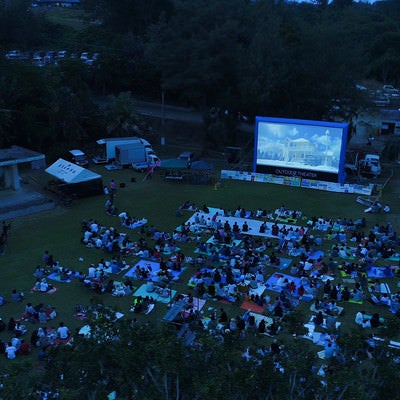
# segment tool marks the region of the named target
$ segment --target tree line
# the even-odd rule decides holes
[[[86,338],[75,336],[73,346],[59,346],[48,352],[40,361],[28,360],[22,364],[16,364],[3,370],[1,393],[8,399],[37,399],[40,392],[59,393],[61,399],[104,399],[114,390],[118,399],[180,399],[238,399],[276,400],[280,399],[297,400],[304,399],[327,400],[383,398],[388,391],[395,393],[397,382],[396,375],[399,360],[382,345],[372,350],[372,359],[367,356],[365,344],[368,337],[358,330],[338,336],[340,349],[336,356],[319,363],[314,345],[308,347],[306,339],[289,339],[284,343],[278,335],[279,350],[270,345],[272,338],[256,338],[254,333],[249,330],[247,339],[235,332],[224,334],[211,335],[196,323],[191,325],[191,330],[197,334],[195,340],[190,346],[177,337],[177,331],[173,325],[140,324],[131,318],[114,324],[103,315],[89,322],[92,334]]]
[[[76,11],[76,25],[51,18],[52,10],[32,9],[28,0],[0,2],[0,48],[5,52],[14,48],[23,50],[46,49],[91,50],[101,52],[100,61],[94,69],[68,60],[57,67],[38,68],[25,64],[12,63],[0,57],[0,119],[1,145],[21,144],[46,153],[57,152],[61,143],[79,145],[91,142],[100,130],[109,129],[109,134],[125,134],[124,127],[140,123],[134,111],[134,98],[159,99],[162,91],[168,101],[197,108],[206,111],[212,107],[240,112],[250,117],[257,115],[324,120],[332,98],[353,101],[355,110],[363,101],[354,83],[370,79],[395,85],[399,83],[400,34],[399,30],[400,4],[395,0],[380,1],[373,4],[357,3],[350,0],[315,0],[312,4],[270,0],[232,0],[208,1],[168,0],[140,1],[82,0],[82,10]],[[108,111],[101,107],[94,99],[100,96],[113,96]],[[116,101],[120,93],[131,93],[123,96],[128,102],[121,112],[121,101]],[[122,123],[116,128],[115,113]]]

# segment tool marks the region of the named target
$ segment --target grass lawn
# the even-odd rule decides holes
[[[58,291],[52,295],[29,292],[35,283],[34,270],[41,263],[43,252],[47,249],[62,266],[87,273],[88,266],[92,263],[97,263],[101,258],[110,259],[110,255],[99,250],[86,248],[81,242],[81,221],[93,218],[105,226],[112,226],[127,233],[134,241],[140,237],[139,231],[123,229],[119,226],[118,218],[107,215],[104,210],[105,196],[77,200],[70,209],[57,206],[54,210],[13,220],[11,232],[5,255],[0,258],[0,293],[10,301],[0,309],[0,315],[6,323],[10,317],[18,318],[22,315],[27,302],[49,304],[56,307],[60,315],[48,325],[56,327],[61,320],[73,331],[86,323],[73,317],[75,305],[80,304],[85,305],[101,302],[125,314],[125,318],[134,318],[158,322],[167,311],[166,304],[157,303],[153,312],[147,316],[129,312],[133,296],[116,297],[106,294],[99,296],[76,281],[69,283],[56,283]],[[230,181],[223,181],[223,187],[215,191],[213,186],[192,185],[166,182],[157,172],[151,181],[142,181],[142,175],[131,170],[108,171],[101,167],[93,169],[102,174],[105,186],[113,178],[117,184],[116,205],[120,211],[127,211],[133,216],[147,218],[149,222],[164,231],[171,232],[191,215],[186,210],[181,218],[176,216],[176,210],[187,199],[199,206],[206,204],[211,207],[220,207],[233,210],[240,206],[253,210],[259,208],[272,210],[284,204],[288,209],[302,210],[305,216],[344,217],[356,219],[367,216],[367,229],[377,223],[384,226],[390,220],[398,231],[398,216],[400,212],[398,201],[398,190],[394,180],[384,192],[383,201],[391,205],[392,213],[388,215],[366,215],[363,207],[355,202],[356,196],[349,194],[339,194],[267,184]],[[363,305],[346,304],[341,327],[342,331],[354,329],[354,314],[363,307],[370,314],[376,310],[384,317],[390,317],[389,309],[375,307],[365,301]],[[189,266],[172,288],[180,293],[189,291],[187,284],[194,271],[194,267]],[[209,307],[219,308],[223,306],[231,318],[243,312],[238,305],[222,305],[217,302],[208,301],[205,310]],[[24,291],[26,297],[22,303],[12,303],[10,294],[13,288]],[[185,255],[193,255],[194,244],[179,244]],[[310,303],[301,303],[299,309],[308,319]],[[393,294],[397,289],[397,277],[389,281]],[[11,332],[5,331],[0,334],[3,341],[9,340]],[[29,332],[25,336],[28,341],[30,334],[37,326],[27,323]],[[49,178],[44,172],[36,178],[45,182]],[[128,257],[125,261],[132,266],[138,258]],[[117,280],[123,280],[123,273],[111,277]],[[138,287],[144,282],[137,281],[134,285]],[[325,250],[330,246],[329,242],[324,244]],[[124,188],[119,187],[119,183],[126,183]],[[130,182],[134,176],[137,182]],[[275,272],[270,268],[269,273]]]
[[[55,7],[46,11],[46,17],[50,22],[64,26],[76,30],[82,30],[88,26],[88,17],[83,10],[70,9],[59,7]]]

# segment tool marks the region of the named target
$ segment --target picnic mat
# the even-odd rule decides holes
[[[252,301],[246,300],[241,304],[240,308],[245,310],[249,310],[252,311],[256,313],[261,313],[264,311],[264,307],[260,306]]]
[[[149,276],[148,280],[152,280],[157,283],[158,277],[157,273],[160,271],[160,263],[152,261],[144,260],[140,260],[131,268],[124,275],[133,279],[141,279],[141,277],[136,275],[135,271],[137,267],[141,268],[145,268],[149,272]],[[180,275],[185,270],[184,266],[180,271],[169,271],[173,278],[173,280],[178,280]]]
[[[295,283],[296,289],[294,293],[290,293],[293,297],[298,297],[297,293],[297,289],[300,285],[301,283],[300,278],[280,273],[274,273],[266,282],[266,288],[273,291],[277,292],[281,292],[282,291],[282,287],[278,286],[277,283],[278,279],[282,276],[287,279],[289,283],[292,281]],[[305,295],[304,297],[303,295],[304,300],[309,301],[309,297]],[[306,293],[309,286],[309,285],[303,285],[306,291]]]
[[[176,252],[178,252],[182,249],[178,247],[175,247],[173,250],[169,251],[164,251],[162,252],[164,256],[165,255],[171,255]]]
[[[32,293],[36,293],[49,294],[53,294],[57,292],[58,290],[58,288],[57,287],[53,287],[49,290],[47,292],[43,292],[39,290],[36,290],[34,286],[30,291]]]
[[[262,295],[266,289],[266,286],[263,284],[258,284],[258,287],[256,289],[250,288],[249,291],[249,295],[257,295],[262,296]]]
[[[363,304],[363,300],[359,300],[349,299],[347,302],[349,303],[362,305]]]
[[[171,294],[167,297],[163,297],[156,293],[155,291],[151,292],[147,292],[146,288],[148,284],[143,284],[143,285],[139,287],[139,289],[134,292],[133,296],[139,297],[137,296],[147,297],[147,296],[152,299],[159,302],[165,303],[169,303],[171,299],[173,299],[176,294],[176,290],[171,290]]]
[[[275,267],[281,270],[288,268],[292,261],[292,259],[284,258],[280,258],[280,264],[279,266],[273,265],[273,267]]]
[[[273,319],[264,315],[258,314],[260,313],[250,312],[250,315],[254,316],[256,325],[257,327],[261,321],[261,320],[265,320],[266,324],[267,327],[273,324]]]
[[[324,252],[320,250],[316,250],[318,251],[311,252],[311,253],[307,255],[308,259],[314,260],[318,260],[320,258],[324,257]]]
[[[48,279],[54,280],[58,282],[69,283],[73,280],[70,278],[64,280],[60,279],[60,274],[55,272],[54,272],[47,276]]]
[[[192,306],[193,304],[193,310],[196,311],[200,312],[201,310],[204,306],[206,302],[206,300],[199,298],[195,297],[194,296]],[[190,313],[188,309],[185,309],[184,316],[187,317],[191,314]]]
[[[220,242],[214,239],[214,236],[211,236],[206,242],[206,243],[215,245],[216,246],[224,246],[231,247],[234,245],[239,246],[241,242],[241,240],[237,239],[232,240],[232,241],[233,242],[229,243]]]
[[[232,216],[223,216],[223,210],[216,209],[209,207],[210,213],[208,214],[204,213],[201,211],[195,213],[187,220],[185,224],[191,223],[195,223],[197,214],[201,219],[202,214],[206,220],[212,217],[215,213],[219,211],[218,221],[220,221],[223,225],[227,220],[232,227],[235,222],[239,225],[240,229],[241,228],[245,220],[249,227],[249,232],[241,232],[247,235],[250,235],[266,237],[277,237],[272,235],[271,226],[274,224],[271,222],[266,222],[267,228],[264,233],[260,233],[260,227],[263,222],[262,220],[254,219],[253,220],[248,213],[245,218],[236,217]],[[277,223],[280,230],[285,224],[281,223]],[[299,226],[293,225],[292,226],[293,229],[299,228]]]
[[[368,277],[373,278],[392,278],[394,275],[393,270],[389,267],[371,267],[367,272]]]

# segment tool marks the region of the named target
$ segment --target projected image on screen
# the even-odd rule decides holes
[[[265,119],[261,118],[257,120],[256,135],[256,167],[269,166],[276,168],[280,167],[298,170],[318,171],[323,173],[332,174],[338,174],[341,166],[344,140],[346,135],[344,133],[344,124],[327,123],[311,121],[281,120]]]

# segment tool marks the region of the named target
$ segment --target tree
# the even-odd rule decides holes
[[[178,93],[182,101],[203,108],[210,104],[219,104],[226,101],[237,93],[236,80],[236,66],[240,55],[241,41],[246,37],[243,20],[246,14],[246,5],[239,0],[229,1],[209,2],[205,0],[193,3],[177,0],[175,4],[175,11],[171,18],[163,18],[149,29],[146,45],[146,59],[160,71],[162,86],[170,93]],[[224,107],[230,106],[226,103]]]
[[[138,0],[133,2],[128,0],[122,0],[117,3],[111,0],[103,0],[99,2],[90,0],[82,1],[84,9],[92,13],[98,19],[102,21],[106,28],[114,32],[124,33],[125,32],[132,32],[135,34],[144,34],[147,28],[158,20],[161,14],[170,14],[173,10],[172,2],[168,0]]]
[[[130,135],[133,133],[138,132],[142,121],[136,110],[136,104],[130,92],[124,92],[116,96],[110,96],[110,100],[103,109],[107,123],[107,132],[112,136],[123,136]]]
[[[400,32],[397,28],[396,31],[386,31],[376,36],[371,46],[370,51],[371,63],[370,70],[371,74],[377,77],[377,78],[385,83],[392,83],[396,84],[400,82],[400,69],[399,65],[400,57],[400,47],[399,43],[400,37]]]

